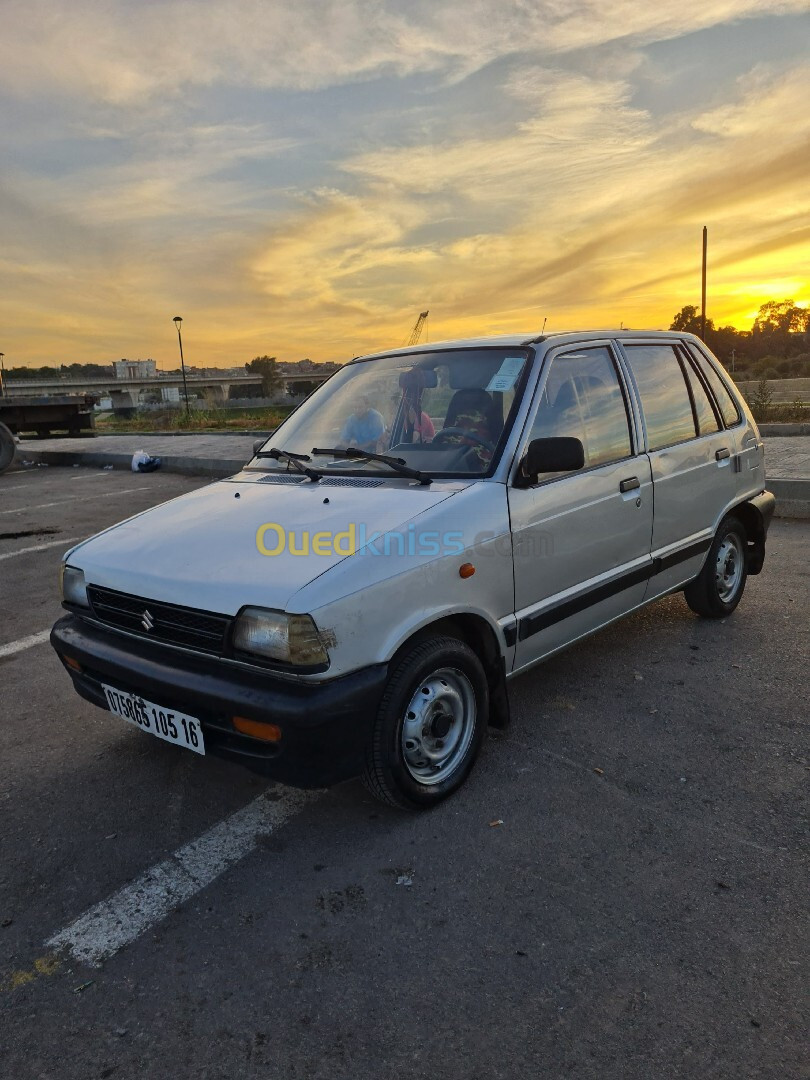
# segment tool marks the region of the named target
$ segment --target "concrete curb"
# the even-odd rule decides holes
[[[31,451],[26,447],[24,453],[20,447],[18,451],[17,463],[22,465],[23,459],[46,465],[61,466],[79,465],[100,468],[110,466],[114,468],[131,472],[132,453],[50,451]],[[240,471],[249,459],[204,458],[200,457],[161,454],[161,471],[218,478],[228,477]]]
[[[232,436],[259,437],[269,437],[276,429],[255,430],[251,429],[230,429],[187,431],[148,431],[108,432],[97,428],[93,434],[97,437],[120,437],[124,438],[135,437],[158,437],[162,438],[177,437],[181,438],[186,437]],[[36,445],[36,440],[29,440],[23,439],[23,445]]]
[[[805,520],[810,520],[810,479],[800,479],[766,478],[766,488],[773,493],[776,499],[775,517],[786,518]]]
[[[799,436],[810,436],[810,424],[806,423],[763,423],[759,425],[760,435],[764,438]]]
[[[54,466],[67,466],[78,465],[100,468],[107,466],[131,472],[131,452],[124,453],[62,450],[54,451],[36,451],[26,446],[18,446],[17,463],[21,465],[23,459]],[[810,479],[800,479],[768,477],[765,485],[776,497],[775,517],[805,520],[810,520]],[[232,459],[161,454],[161,471],[218,478],[228,477],[240,471],[250,458]]]

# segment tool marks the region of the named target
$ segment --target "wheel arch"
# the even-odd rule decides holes
[[[747,545],[747,573],[752,576],[759,574],[764,563],[766,535],[775,503],[774,497],[768,492],[764,492],[759,495],[736,505],[728,511],[723,520],[735,516],[745,528]]]
[[[390,662],[390,671],[401,654],[417,642],[435,635],[444,635],[456,638],[464,642],[475,652],[482,664],[487,681],[489,694],[489,725],[501,729],[507,728],[510,720],[510,712],[506,681],[505,660],[497,634],[489,622],[482,616],[468,611],[444,615],[422,626],[401,643]]]

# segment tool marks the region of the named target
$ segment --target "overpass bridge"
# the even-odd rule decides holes
[[[94,394],[111,398],[114,409],[135,408],[141,403],[141,392],[159,390],[166,388],[179,388],[182,394],[183,381],[182,374],[162,373],[156,376],[121,379],[111,375],[107,377],[51,377],[28,379],[5,379],[5,393],[8,398],[71,393]],[[246,374],[186,375],[186,382],[189,393],[199,393],[214,405],[224,403],[228,398],[232,386],[261,386],[261,375]],[[324,382],[336,369],[330,365],[316,365],[309,371],[290,373],[279,370],[280,382],[279,394],[296,393],[296,387],[306,388]]]

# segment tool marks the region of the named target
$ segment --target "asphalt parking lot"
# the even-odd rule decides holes
[[[764,573],[751,579],[738,613],[721,624],[701,621],[674,595],[576,646],[511,684],[513,726],[491,737],[466,788],[428,816],[406,816],[377,805],[357,782],[303,799],[222,761],[163,744],[78,699],[44,636],[59,614],[56,568],[70,542],[207,481],[182,476],[46,468],[12,471],[0,478],[0,1057],[7,1077],[375,1078],[658,1077],[808,1077],[808,1066],[808,635],[810,522],[775,521]]]

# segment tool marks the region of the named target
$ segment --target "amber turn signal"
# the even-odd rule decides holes
[[[66,666],[75,671],[79,673],[82,673],[82,668],[78,661],[72,658],[67,656],[63,656],[63,660]]]
[[[236,730],[244,734],[269,742],[277,742],[281,740],[282,736],[281,728],[275,724],[252,720],[244,717],[234,716],[232,720],[233,725]]]
[[[463,563],[459,569],[459,576],[464,579],[468,578],[474,575],[475,571],[474,565],[470,563]]]

